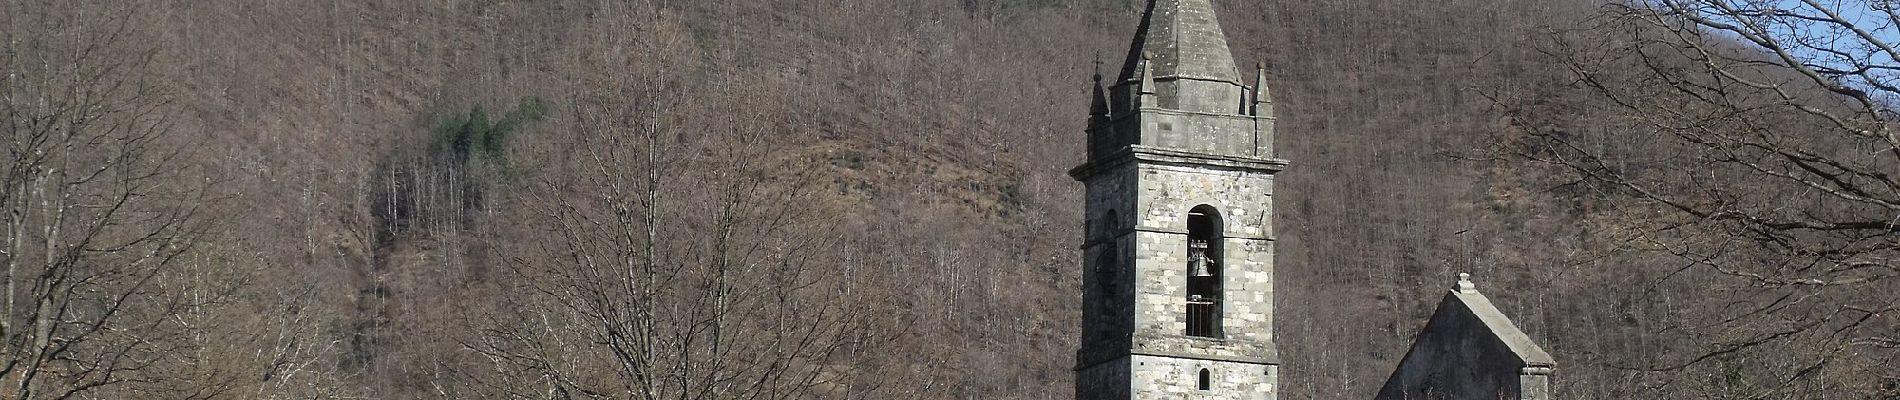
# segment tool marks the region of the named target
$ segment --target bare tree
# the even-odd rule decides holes
[[[540,172],[521,181],[509,215],[520,242],[499,244],[511,273],[497,293],[512,293],[499,309],[481,316],[481,332],[464,340],[465,347],[492,368],[471,374],[471,390],[488,396],[518,398],[752,399],[846,398],[874,395],[880,387],[878,372],[856,365],[860,354],[876,351],[894,336],[879,329],[880,293],[856,286],[845,273],[842,204],[827,190],[816,190],[799,154],[779,147],[795,134],[771,80],[703,65],[687,34],[664,14],[633,14],[651,22],[632,43],[611,29],[596,37],[605,47],[598,74],[584,77],[576,94],[565,99],[560,122],[567,133],[523,155]]]
[[[1572,33],[1547,47],[1590,97],[1563,97],[1558,88],[1511,107],[1511,131],[1503,147],[1519,158],[1550,167],[1578,193],[1590,193],[1600,238],[1622,243],[1630,270],[1643,283],[1628,290],[1645,304],[1635,307],[1650,325],[1641,346],[1655,356],[1627,366],[1651,372],[1647,385],[1657,390],[1689,390],[1721,398],[1891,397],[1900,394],[1900,378],[1891,367],[1900,357],[1900,179],[1900,135],[1893,110],[1900,56],[1891,41],[1900,30],[1900,16],[1889,2],[1660,0],[1612,7],[1590,30]]]
[[[11,398],[59,398],[156,395],[168,364],[191,346],[187,329],[174,319],[183,310],[215,301],[216,296],[186,296],[167,284],[200,244],[209,219],[202,214],[210,183],[197,174],[174,127],[178,119],[159,41],[152,39],[151,21],[138,5],[112,2],[9,1],[0,12],[0,113],[5,136],[4,170],[0,170],[0,211],[5,221],[0,257],[5,262],[0,303],[0,396]],[[229,385],[209,385],[164,395],[190,397],[216,396]]]

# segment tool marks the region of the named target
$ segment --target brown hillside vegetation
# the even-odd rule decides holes
[[[0,113],[8,123],[4,178],[6,293],[0,331],[0,398],[321,398],[1068,399],[1077,337],[1081,187],[1064,173],[1081,160],[1092,73],[1119,62],[1135,27],[1139,0],[367,1],[0,1]],[[1894,240],[1895,191],[1893,145],[1861,131],[1889,134],[1881,97],[1863,102],[1751,59],[1759,50],[1640,9],[1561,0],[1271,1],[1215,0],[1237,61],[1265,63],[1277,107],[1279,155],[1293,162],[1278,184],[1277,327],[1287,399],[1371,397],[1456,272],[1466,272],[1560,362],[1553,387],[1560,398],[1893,398],[1898,395]],[[1788,97],[1766,97],[1759,86],[1693,91],[1716,65],[1784,84]],[[1763,180],[1761,172],[1813,171],[1804,180]],[[1800,154],[1782,158],[1759,144],[1797,144]]]

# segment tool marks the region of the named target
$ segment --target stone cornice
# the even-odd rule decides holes
[[[1173,358],[1203,360],[1254,364],[1263,365],[1276,365],[1280,364],[1277,356],[1270,355],[1265,357],[1245,356],[1235,356],[1168,352],[1158,351],[1136,350],[1129,353],[1133,355],[1138,355]]]
[[[1138,232],[1161,233],[1167,234],[1184,235],[1189,233],[1183,230],[1139,226],[1131,229],[1124,228],[1117,234],[1112,237],[1115,241],[1130,234]],[[1276,241],[1277,237],[1271,236],[1224,236],[1232,233],[1224,233],[1222,239],[1226,240],[1247,241]],[[1108,241],[1112,239],[1092,238],[1084,241],[1078,248],[1085,249]]]
[[[1078,363],[1072,370],[1079,371],[1131,356],[1146,356],[1170,358],[1230,362],[1263,365],[1281,365],[1277,354],[1271,354],[1264,356],[1236,356],[1171,352],[1143,350],[1133,350],[1131,351],[1117,352],[1105,357],[1085,363]]]
[[[1071,177],[1079,181],[1084,181],[1105,170],[1138,161],[1144,164],[1186,166],[1215,170],[1272,174],[1283,170],[1288,164],[1286,160],[1200,153],[1139,145],[1130,145],[1125,148],[1099,160],[1093,160],[1071,169],[1068,173]]]
[[[1109,121],[1113,123],[1118,123],[1125,119],[1149,113],[1167,115],[1213,117],[1236,119],[1269,120],[1277,120],[1276,116],[1259,116],[1242,114],[1202,112],[1153,107],[1142,107],[1129,111],[1111,117]]]
[[[1231,84],[1237,87],[1252,88],[1236,80],[1197,74],[1187,74],[1175,73],[1173,74],[1157,74],[1154,79],[1158,82],[1162,81],[1177,80],[1193,80],[1210,82],[1227,83]],[[1138,86],[1141,80],[1137,78],[1130,78],[1117,81],[1109,87],[1132,86]]]

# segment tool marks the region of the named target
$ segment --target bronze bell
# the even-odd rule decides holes
[[[1210,277],[1214,276],[1211,265],[1216,263],[1206,255],[1208,244],[1204,241],[1191,241],[1189,246],[1190,248],[1190,276],[1195,277]]]

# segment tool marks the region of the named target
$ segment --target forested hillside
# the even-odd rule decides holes
[[[665,398],[1068,399],[1078,332],[1082,187],[1064,173],[1081,161],[1093,74],[1120,63],[1138,19],[1140,0],[364,1],[211,1],[0,0],[0,115],[6,119],[6,303],[0,327],[0,398]],[[1322,1],[1215,1],[1236,60],[1265,63],[1278,115],[1278,154],[1292,163],[1277,184],[1277,300],[1284,399],[1370,398],[1457,272],[1471,272],[1484,292],[1560,361],[1553,386],[1560,398],[1898,398],[1900,232],[1892,221],[1900,202],[1890,87],[1892,22],[1873,4],[1820,31],[1798,27],[1829,16],[1722,10],[1727,1],[1655,2],[1661,10],[1565,0]]]

